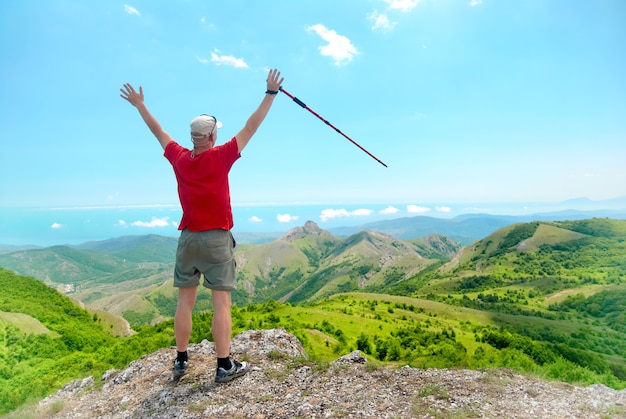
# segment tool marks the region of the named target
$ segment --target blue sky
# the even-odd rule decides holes
[[[465,0],[165,1],[145,0],[111,1],[23,0],[0,3],[0,138],[0,207],[79,207],[163,205],[177,204],[175,179],[161,149],[133,107],[119,97],[119,88],[127,82],[143,87],[147,105],[168,132],[181,143],[189,146],[188,122],[199,113],[214,114],[223,123],[217,143],[231,139],[262,99],[268,68],[278,67],[286,79],[282,86],[387,164],[385,168],[281,93],[266,120],[230,173],[233,204],[328,203],[327,217],[341,216],[342,205],[370,203],[415,214],[429,210],[447,212],[449,202],[528,202],[557,201],[580,197],[601,200],[626,195],[626,1],[620,0]]]

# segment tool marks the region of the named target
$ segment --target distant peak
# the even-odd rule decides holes
[[[289,241],[297,240],[306,236],[319,236],[325,233],[315,222],[311,221],[307,221],[303,227],[296,227],[288,231],[282,238]]]
[[[303,228],[304,232],[311,234],[320,234],[322,231],[318,225],[313,221],[308,220],[305,224]]]

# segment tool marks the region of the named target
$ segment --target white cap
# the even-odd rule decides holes
[[[191,135],[197,137],[205,136],[209,135],[213,132],[215,127],[220,128],[222,127],[222,123],[212,116],[206,115],[201,115],[191,120],[190,127]]]

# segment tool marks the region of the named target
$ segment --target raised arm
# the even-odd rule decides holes
[[[277,94],[284,79],[280,77],[280,72],[276,69],[269,70],[267,81],[267,91],[260,105],[252,114],[247,121],[244,127],[236,134],[236,139],[238,146],[238,151],[241,153],[261,124],[266,116]]]
[[[123,88],[120,89],[121,93],[120,96],[126,100],[138,110],[142,118],[153,134],[157,138],[163,149],[165,148],[172,139],[170,135],[162,129],[158,121],[154,118],[145,105],[142,87],[139,88],[139,92],[136,92],[132,85],[126,83]]]

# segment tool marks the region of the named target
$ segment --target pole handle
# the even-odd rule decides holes
[[[306,104],[296,97],[294,97],[293,100],[295,102],[300,106],[303,108],[306,108],[307,107]]]

